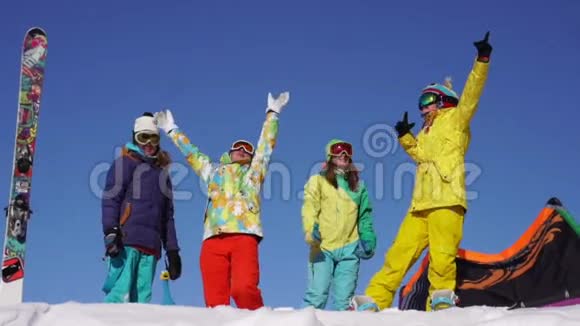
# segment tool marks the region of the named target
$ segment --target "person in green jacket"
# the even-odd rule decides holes
[[[322,310],[326,305],[331,285],[333,289],[334,306],[336,310],[347,310],[356,288],[360,263],[360,259],[370,259],[374,254],[376,246],[376,237],[373,226],[372,209],[366,187],[352,161],[353,150],[351,144],[334,138],[326,145],[326,162],[321,172],[310,177],[305,187],[302,211],[302,221],[306,241],[310,246],[308,285],[303,301],[303,307],[312,306]]]

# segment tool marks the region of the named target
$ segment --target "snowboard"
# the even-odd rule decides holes
[[[5,209],[6,213],[6,228],[3,249],[3,255],[2,276],[0,286],[0,304],[17,304],[22,302],[25,267],[25,258],[28,224],[32,213],[30,205],[30,198],[34,156],[36,148],[40,102],[43,88],[48,42],[47,35],[44,30],[38,27],[33,27],[26,32],[22,48],[17,120],[12,171],[8,205]]]

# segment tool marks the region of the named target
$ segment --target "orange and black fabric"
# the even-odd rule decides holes
[[[458,306],[463,307],[483,305],[501,307],[540,307],[574,299],[580,300],[580,230],[580,226],[564,208],[558,198],[551,198],[536,219],[518,241],[501,253],[488,254],[462,249],[457,253],[457,286],[456,293],[460,299]],[[428,296],[429,282],[427,275],[430,256],[426,255],[417,271],[406,285],[401,288],[399,294],[399,310],[425,310]]]

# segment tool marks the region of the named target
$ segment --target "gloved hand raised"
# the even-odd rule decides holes
[[[180,255],[179,254],[177,250],[169,250],[171,251],[167,251],[166,256],[167,254],[168,264],[167,269],[169,273],[169,276],[171,280],[175,280],[179,278],[180,277],[182,268]]]
[[[405,112],[402,121],[398,121],[395,126],[399,138],[410,132],[411,130],[415,125],[415,123],[413,123],[409,124],[408,119],[408,112]]]
[[[173,130],[178,128],[178,127],[175,123],[174,118],[170,110],[168,108],[167,110],[158,112],[154,114],[154,120],[158,128],[162,129],[167,134],[168,134]]]
[[[289,92],[284,92],[280,94],[278,98],[273,98],[272,94],[268,92],[268,106],[266,110],[266,113],[272,111],[280,114],[284,106],[288,103],[289,99]]]
[[[119,227],[115,227],[108,229],[105,233],[104,240],[106,251],[106,255],[114,258],[119,255],[119,253],[123,250],[122,235],[121,231]]]
[[[476,48],[478,52],[478,60],[484,62],[488,62],[492,51],[492,47],[489,43],[488,41],[489,35],[489,30],[485,35],[484,39],[473,43]]]

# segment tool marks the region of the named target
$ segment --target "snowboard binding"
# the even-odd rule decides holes
[[[4,261],[2,269],[2,278],[3,282],[7,283],[15,280],[23,278],[23,270],[22,261],[18,257],[14,257]]]
[[[19,243],[24,243],[26,238],[26,231],[28,222],[32,213],[26,197],[24,194],[18,194],[12,201],[8,207],[5,207],[5,213],[8,220],[8,231],[10,236],[16,239]]]
[[[31,167],[32,167],[33,161],[31,153],[29,146],[25,146],[19,150],[18,155],[16,159],[16,167],[19,173],[23,174],[27,174]]]

